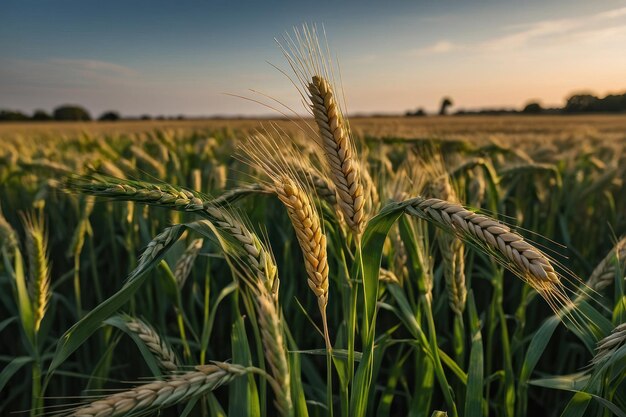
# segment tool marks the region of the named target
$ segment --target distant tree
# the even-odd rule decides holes
[[[87,110],[80,106],[76,105],[65,105],[58,107],[54,110],[53,114],[54,120],[69,121],[87,121],[91,120],[91,117]]]
[[[52,120],[52,116],[50,114],[43,110],[38,109],[37,111],[36,109],[32,117],[32,120],[37,121],[45,121]]]
[[[184,120],[186,119],[184,115],[180,114],[181,115],[176,116],[176,120]]]
[[[114,111],[107,111],[103,113],[102,113],[98,119],[100,121],[116,121],[121,119],[120,115],[118,112]]]
[[[447,114],[447,110],[449,107],[453,105],[453,103],[452,99],[448,97],[444,97],[442,100],[439,112],[439,115],[445,115]]]
[[[19,111],[7,110],[0,110],[0,121],[22,121],[29,120],[29,117],[25,114]]]
[[[523,113],[532,114],[539,114],[543,112],[543,109],[541,105],[537,102],[531,102],[526,105],[522,111]]]
[[[598,98],[590,94],[577,94],[568,98],[565,106],[564,111],[568,113],[574,113],[589,112],[594,111]]]
[[[621,95],[608,95],[605,97],[596,101],[593,106],[593,111],[604,112],[621,112],[626,111],[626,93]]]
[[[423,108],[419,108],[414,111],[410,111],[410,110],[405,113],[405,116],[410,117],[417,117],[426,116],[426,113]]]
[[[150,120],[153,118],[150,115],[146,114],[140,116],[140,120]]]

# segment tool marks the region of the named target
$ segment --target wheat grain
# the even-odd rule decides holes
[[[383,268],[380,268],[379,273],[379,280],[382,282],[389,284],[395,284],[400,285],[400,281],[396,275],[391,271]]]

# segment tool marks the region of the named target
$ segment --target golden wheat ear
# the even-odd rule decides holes
[[[312,178],[305,172],[294,170],[290,161],[297,158],[297,154],[291,154],[287,149],[293,149],[288,142],[288,138],[281,135],[258,134],[250,138],[241,147],[243,154],[242,159],[265,174],[267,178],[268,185],[278,197],[285,207],[296,234],[297,239],[303,255],[308,285],[316,296],[319,310],[322,317],[326,346],[331,348],[326,316],[326,309],[328,302],[329,274],[326,237],[323,227],[322,219],[312,196],[315,191]]]
[[[333,63],[331,62],[328,44],[325,48],[321,46],[316,27],[303,26],[302,30],[295,30],[294,37],[285,36],[284,41],[285,45],[280,45],[287,60],[298,80],[291,80],[297,86],[302,97],[309,106],[308,110],[314,118],[319,132],[318,144],[324,153],[329,175],[333,182],[336,190],[338,203],[347,224],[357,237],[363,232],[366,220],[365,204],[366,195],[362,180],[361,165],[356,153],[356,147],[350,131],[348,122],[344,116],[345,110],[335,88]]]

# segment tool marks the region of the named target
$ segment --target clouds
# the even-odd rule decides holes
[[[513,51],[528,47],[559,46],[566,44],[588,43],[607,41],[611,41],[611,36],[624,34],[626,30],[626,7],[621,7],[588,15],[571,18],[553,19],[518,24],[494,29],[490,32],[501,32],[485,39],[468,42],[446,39],[437,41],[417,49],[412,49],[408,51],[407,55],[416,57],[442,55],[457,51],[482,52],[488,53]]]
[[[429,55],[443,54],[459,48],[459,46],[447,40],[441,40],[430,45],[417,49],[411,51],[410,55],[418,56]]]
[[[543,43],[548,45],[570,43],[580,41],[580,35],[606,30],[607,26],[615,28],[626,28],[626,7],[622,7],[589,15],[563,19],[554,19],[518,25],[507,29],[515,31],[511,33],[482,42],[476,47],[488,51],[498,51],[516,49],[528,46],[536,46]]]

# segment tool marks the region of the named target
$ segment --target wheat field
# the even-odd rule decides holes
[[[626,264],[626,116],[484,116],[348,118],[332,74],[317,54],[308,62],[287,44],[286,57],[296,68],[295,83],[309,101],[310,119],[216,120],[0,125],[0,335],[0,414],[84,416],[160,415],[203,416],[527,416],[626,416]],[[304,38],[300,47],[315,49],[311,39]]]

